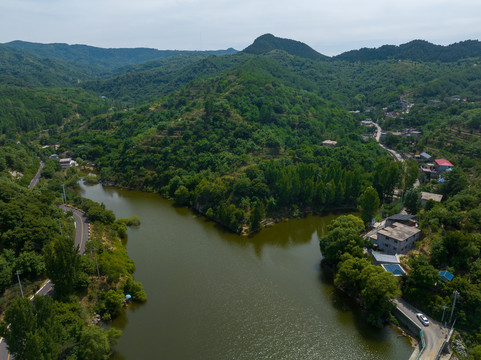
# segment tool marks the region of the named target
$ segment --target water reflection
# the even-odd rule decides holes
[[[188,208],[178,207],[154,194],[108,188],[97,186],[81,187],[84,196],[103,203],[119,217],[139,216],[142,224],[139,229],[129,230],[128,252],[136,264],[135,278],[144,284],[148,298],[147,304],[130,306],[112,324],[124,330],[113,359],[248,359],[267,358],[276,359],[403,360],[409,357],[410,347],[391,330],[375,330],[367,325],[357,304],[345,298],[334,290],[329,273],[319,269],[320,256],[318,238],[326,233],[327,223],[337,215],[314,216],[282,222],[251,236],[240,236],[227,232],[214,223],[194,214]]]

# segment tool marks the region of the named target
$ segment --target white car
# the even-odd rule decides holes
[[[429,326],[429,321],[425,315],[421,313],[417,313],[416,315],[417,317],[421,322],[424,326]]]

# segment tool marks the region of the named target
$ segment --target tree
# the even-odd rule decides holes
[[[13,264],[8,261],[4,256],[0,256],[0,293],[1,295],[10,284],[11,284],[13,271]]]
[[[249,217],[250,229],[251,231],[255,231],[259,229],[261,220],[263,219],[265,215],[265,211],[263,203],[261,201],[257,201],[251,211],[250,218]]]
[[[121,331],[113,328],[107,331],[97,326],[91,325],[83,329],[80,337],[78,353],[79,353],[79,358],[91,360],[105,360],[110,358],[110,347],[115,344],[116,340],[121,335]]]
[[[362,258],[355,258],[348,254],[344,254],[343,257],[347,258],[340,263],[339,269],[336,275],[335,280],[335,285],[353,296],[357,296],[360,293],[362,284],[361,281],[360,276],[363,269],[371,264],[368,259]]]
[[[419,167],[415,159],[407,159],[404,163],[404,190],[407,190],[412,187],[415,183],[419,176]]]
[[[78,253],[78,247],[74,246],[74,240],[66,237],[58,237],[45,247],[45,256],[44,254],[47,275],[53,282],[55,285],[55,295],[60,299],[66,298],[73,290],[80,268],[80,256]]]
[[[365,244],[365,242],[359,234],[363,226],[362,220],[352,215],[342,216],[331,222],[328,228],[328,234],[320,238],[320,248],[323,256],[323,260],[335,266],[339,263],[343,254],[347,252],[352,256],[361,258],[364,256],[362,250]]]
[[[429,264],[428,261],[424,255],[419,255],[410,259],[409,260],[409,266],[411,270],[408,277],[408,282],[415,287],[426,287],[428,288],[434,286],[440,277],[439,271]]]
[[[104,320],[110,320],[111,318],[119,313],[122,307],[123,301],[123,296],[121,292],[111,289],[101,294],[101,300],[98,306],[100,314],[102,314]]]
[[[455,195],[467,187],[469,183],[468,179],[460,167],[456,167],[448,173],[447,178],[447,182],[443,184],[442,188],[441,188],[444,195],[451,196]]]
[[[391,300],[401,295],[396,278],[390,273],[378,266],[370,265],[363,269],[361,274],[362,288],[361,294],[365,305],[369,312],[368,321],[374,325],[380,326],[382,324],[382,320],[387,317],[390,312],[394,307],[394,305]]]
[[[422,206],[421,192],[417,189],[413,188],[414,189],[410,189],[406,192],[404,205],[408,213],[413,215],[418,213]]]
[[[400,184],[401,176],[401,163],[392,161],[392,159],[385,157],[377,162],[375,166],[374,176],[373,181],[373,186],[377,190],[381,203],[391,199],[393,195],[396,185]]]
[[[369,223],[378,210],[380,203],[379,197],[377,192],[372,186],[368,186],[364,191],[358,199],[358,203],[361,209],[361,217],[364,223]]]
[[[35,315],[35,310],[33,304],[27,298],[20,298],[10,305],[6,310],[4,320],[1,324],[0,329],[0,334],[4,337],[8,347],[9,352],[16,358],[21,359],[25,359],[25,342],[28,334],[34,331],[36,326]]]
[[[28,360],[43,359],[55,359],[59,357],[63,334],[60,321],[59,323],[54,312],[54,301],[49,297],[35,296],[33,302],[26,298],[17,299],[12,305],[8,307],[5,313],[5,318],[0,327],[0,334],[5,338],[9,351],[15,358]]]
[[[175,190],[174,195],[174,201],[180,205],[189,205],[190,201],[190,194],[188,190],[184,185],[181,185]]]

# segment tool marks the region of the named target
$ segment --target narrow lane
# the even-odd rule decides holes
[[[61,208],[65,211],[72,210],[75,221],[76,227],[75,238],[75,245],[79,247],[79,252],[81,255],[85,253],[85,245],[88,240],[89,236],[89,225],[86,217],[84,213],[79,210],[75,209],[71,207],[62,205]],[[44,284],[35,294],[36,295],[46,296],[47,295],[52,295],[54,290],[54,284],[48,279]],[[14,358],[8,353],[5,341],[0,337],[0,360],[11,360]],[[38,175],[41,170],[40,168]],[[34,297],[32,295],[31,299]],[[37,181],[38,184],[38,178]]]
[[[424,340],[424,350],[419,359],[422,360],[431,360],[436,358],[436,356],[442,348],[444,341],[448,334],[448,330],[438,322],[429,317],[428,316],[429,326],[424,326],[419,320],[416,315],[420,311],[402,299],[396,299],[394,301],[398,309],[406,315],[411,321],[419,326]]]
[[[29,185],[29,189],[31,190],[37,185],[39,181],[41,176],[41,172],[44,166],[45,165],[43,161],[40,160],[40,165],[38,170],[36,174],[32,180],[31,181]]]
[[[419,359],[422,360],[430,360],[434,359],[443,345],[445,339],[448,334],[448,330],[439,323],[428,317],[430,325],[426,327],[420,323],[416,316],[416,314],[421,312],[402,299],[394,300],[398,309],[404,313],[413,322],[419,325],[424,341],[424,350]],[[376,123],[373,124],[377,127],[376,140],[382,148],[390,153],[396,161],[404,161],[401,155],[397,152],[384,146],[384,145],[380,143],[380,139],[382,130],[380,126]],[[416,180],[414,187],[419,187],[419,180]]]

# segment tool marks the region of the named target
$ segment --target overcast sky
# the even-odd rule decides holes
[[[324,55],[335,55],[348,50],[392,44],[398,45],[418,38],[444,45],[464,40],[481,38],[481,0],[475,0],[310,0],[60,0],[0,0],[0,43],[18,40],[47,43],[58,42],[106,47],[148,47],[162,49],[204,50],[234,48],[241,50],[249,45],[258,36],[267,33],[304,42]]]

